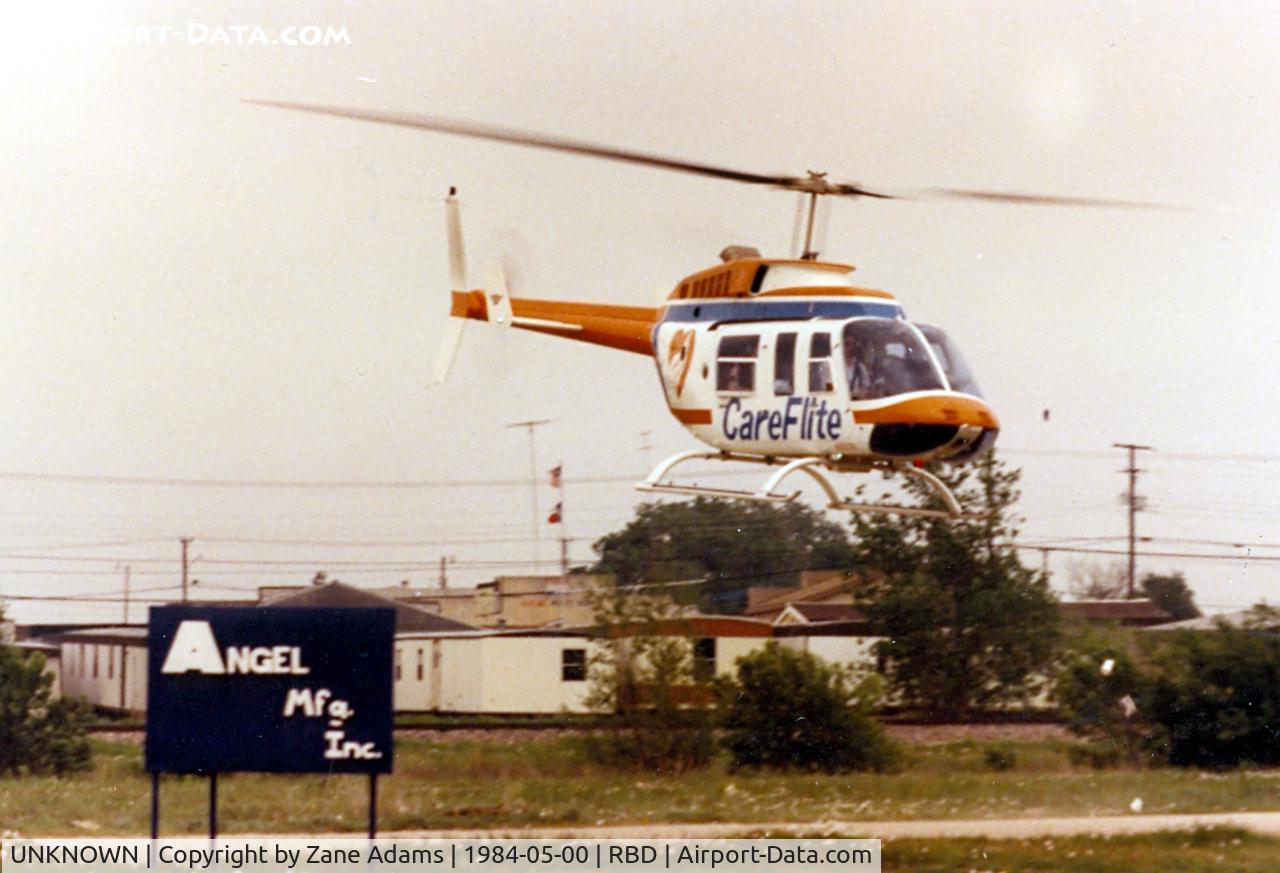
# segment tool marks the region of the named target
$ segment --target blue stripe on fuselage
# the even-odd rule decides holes
[[[897,318],[905,317],[900,304],[861,300],[782,300],[774,301],[754,299],[741,301],[702,301],[668,304],[659,322],[698,323],[793,319],[866,317]]]

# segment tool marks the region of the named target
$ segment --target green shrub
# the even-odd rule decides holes
[[[1005,747],[987,748],[984,754],[984,763],[987,768],[996,771],[1005,771],[1014,769],[1016,765],[1016,754],[1013,749]]]
[[[1280,672],[1280,635],[1262,628],[1262,615],[1257,625],[1238,628],[1221,623],[1211,632],[1177,632],[1155,654],[1156,669],[1149,696],[1150,717],[1157,727],[1155,746],[1172,764],[1227,768],[1244,763],[1273,766],[1280,762]]]
[[[1055,697],[1071,731],[1095,741],[1134,763],[1138,762],[1143,748],[1149,745],[1152,732],[1149,707],[1149,678],[1140,670],[1130,652],[1134,644],[1131,638],[1122,632],[1082,632],[1062,659],[1056,676]]]
[[[0,776],[51,773],[59,775],[88,766],[91,754],[84,729],[89,717],[88,708],[80,702],[64,700],[51,701],[52,676],[44,672],[45,657],[38,653],[29,653],[10,645],[0,644]]]
[[[724,742],[735,767],[773,766],[826,771],[888,769],[895,761],[897,752],[869,711],[878,687],[873,683],[853,687],[846,672],[807,653],[793,651],[771,643],[763,649],[738,660],[736,678],[722,686]]]
[[[1075,744],[1068,748],[1068,761],[1075,766],[1087,766],[1093,769],[1109,769],[1117,767],[1124,761],[1126,757],[1124,749],[1113,743],[1102,742],[1094,743]]]
[[[592,592],[593,609],[596,619],[596,652],[590,661],[591,689],[586,701],[594,711],[612,716],[610,726],[605,732],[584,738],[585,752],[591,760],[605,765],[663,772],[680,772],[708,765],[717,752],[710,706],[714,699],[710,681],[693,658],[692,628],[682,628],[678,608],[668,598],[609,587]],[[672,628],[687,631],[673,636]]]

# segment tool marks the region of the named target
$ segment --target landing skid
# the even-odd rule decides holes
[[[925,482],[946,506],[945,510],[887,504],[860,502],[839,496],[825,471],[832,471],[828,459],[814,456],[795,459],[786,462],[770,457],[711,451],[688,451],[673,456],[660,463],[645,480],[635,486],[640,491],[788,503],[800,496],[800,491],[784,493],[777,490],[784,480],[798,472],[804,472],[821,487],[829,500],[828,508],[864,513],[951,519],[980,520],[986,515],[963,512],[953,493],[943,481],[928,471],[903,462],[873,462],[844,468],[852,472],[869,472],[873,470],[910,476]],[[782,465],[758,490],[754,491],[677,484],[666,479],[674,468],[687,462],[708,460],[741,462],[772,466]]]

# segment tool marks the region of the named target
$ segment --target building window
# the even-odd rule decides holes
[[[396,681],[400,681],[402,677],[402,651],[400,648],[396,648],[395,653],[394,677]]]
[[[95,645],[93,647],[93,654],[92,677],[97,680],[99,673],[99,646]]]
[[[420,646],[417,650],[416,676],[418,681],[421,682],[424,678],[424,650]]]
[[[693,670],[695,679],[702,681],[708,680],[714,677],[716,669],[716,638],[702,638],[695,641],[693,648]]]
[[[575,648],[562,650],[562,681],[585,681],[587,677],[586,649]]]
[[[114,647],[108,647],[107,651],[108,655],[107,662],[107,679],[114,679]]]

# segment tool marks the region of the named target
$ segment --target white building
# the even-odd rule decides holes
[[[143,712],[146,706],[147,668],[147,629],[142,627],[121,627],[83,630],[68,632],[60,636],[60,675],[61,695],[68,698],[80,698],[97,707],[127,712]]]
[[[491,714],[547,714],[588,711],[586,700],[590,690],[589,668],[601,651],[584,630],[558,630],[550,631],[475,631],[463,633],[403,633],[396,636],[394,703],[397,712],[433,712]],[[696,667],[710,675],[731,674],[737,659],[766,645],[773,636],[769,623],[744,617],[700,616],[670,621],[656,632],[689,638]]]

